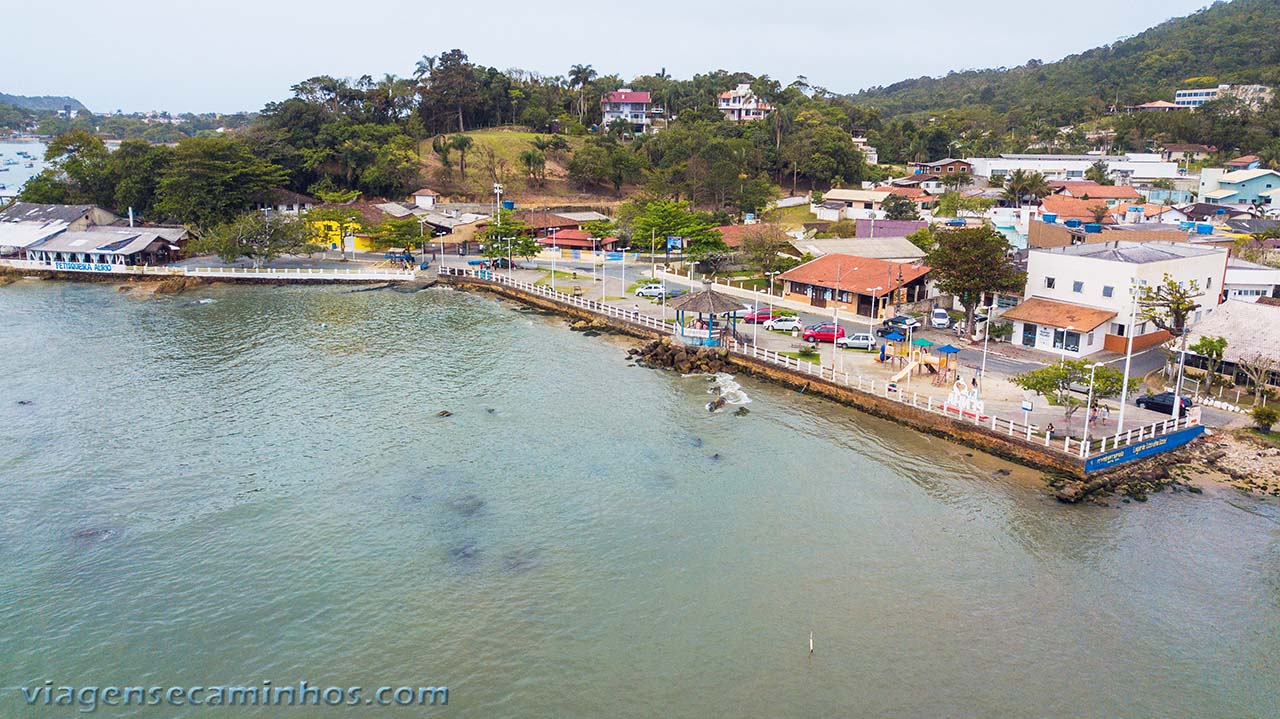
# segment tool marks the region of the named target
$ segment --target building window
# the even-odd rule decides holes
[[[1109,298],[1113,297],[1114,292],[1114,288],[1111,286],[1104,286],[1102,293],[1104,297]]]
[[[1082,293],[1083,289],[1083,281],[1074,281],[1072,289],[1073,293]]]
[[[1054,348],[1060,350],[1064,349],[1068,352],[1078,352],[1079,348],[1081,335],[1076,332],[1072,332],[1060,329],[1055,329],[1054,334]]]
[[[1053,277],[1045,277],[1044,284],[1045,282],[1045,288],[1050,289],[1054,289],[1056,285],[1056,279]]]
[[[1213,285],[1213,279],[1211,276],[1207,278],[1206,283],[1206,289],[1211,289]]]
[[[1094,332],[1090,332],[1087,336],[1087,340],[1086,345],[1091,347],[1094,343]]]

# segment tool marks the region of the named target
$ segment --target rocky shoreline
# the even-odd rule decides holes
[[[682,374],[699,373],[714,374],[724,371],[729,365],[729,352],[724,349],[703,348],[691,347],[675,342],[669,336],[661,339],[650,341],[638,348],[633,348],[627,352],[637,366],[643,367],[672,369]]]
[[[1118,498],[1123,503],[1147,501],[1148,495],[1169,489],[1174,493],[1187,492],[1200,495],[1204,490],[1191,482],[1205,479],[1234,487],[1246,493],[1263,497],[1280,497],[1280,448],[1259,446],[1242,440],[1229,433],[1222,432],[1173,452],[1135,463],[1093,480],[1080,481],[1060,476],[1046,475],[1046,480],[1058,500],[1065,503],[1089,501],[1106,505],[1109,499]]]

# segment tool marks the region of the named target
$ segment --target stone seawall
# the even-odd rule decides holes
[[[515,287],[469,277],[443,275],[438,278],[440,284],[453,286],[462,289],[486,292],[518,301],[530,306],[589,322],[595,326],[609,329],[618,333],[642,339],[657,339],[667,335],[644,325],[606,316],[586,308],[567,305]]]
[[[730,362],[745,373],[812,394],[816,394],[873,415],[1031,467],[1079,478],[1084,478],[1084,461],[1018,437],[992,430],[987,426],[952,420],[940,414],[868,392],[859,390],[764,361],[735,353],[730,353]]]
[[[849,387],[738,353],[728,353],[728,362],[743,373],[826,398],[876,416],[1028,466],[1077,478],[1084,478],[1084,462],[1061,452],[981,426],[955,420],[899,401]],[[535,307],[593,323],[627,335],[647,340],[660,339],[668,335],[645,326],[602,315],[589,309],[567,305],[518,288],[469,277],[441,276],[441,283],[464,289],[485,291]]]

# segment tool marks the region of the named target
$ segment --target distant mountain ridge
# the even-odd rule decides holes
[[[63,96],[25,96],[0,93],[0,104],[8,105],[30,111],[56,111],[68,107],[73,110],[82,111],[87,111],[87,107],[75,98]]]
[[[885,116],[982,106],[1004,113],[1018,110],[1060,125],[1103,114],[1111,105],[1131,105],[1157,100],[1172,100],[1175,89],[1231,83],[1280,84],[1280,0],[1235,0],[1217,3],[1188,16],[1170,20],[1137,35],[1051,63],[1032,61],[1015,68],[954,72],[944,77],[922,77],[866,90],[850,96],[858,104],[879,108]]]

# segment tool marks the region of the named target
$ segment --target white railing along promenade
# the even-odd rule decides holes
[[[0,265],[23,270],[73,272],[92,274],[164,276],[181,276],[215,278],[309,279],[316,280],[355,281],[379,280],[384,281],[404,281],[414,278],[414,270],[385,268],[262,268],[216,267],[154,266],[142,265],[130,266],[100,263],[58,262],[47,263],[38,261],[5,259],[0,261]]]
[[[1087,442],[1054,434],[1034,425],[950,405],[947,400],[909,390],[890,380],[864,377],[806,361],[734,339],[728,348],[732,354],[769,363],[858,391],[879,396],[968,425],[978,426],[1075,457],[1085,458],[1162,436],[1198,424],[1191,417],[1163,420],[1115,434],[1092,438]],[[438,274],[475,278],[513,287],[554,301],[674,335],[677,328],[675,324],[593,300],[556,291],[548,287],[518,280],[491,271],[441,267]]]

